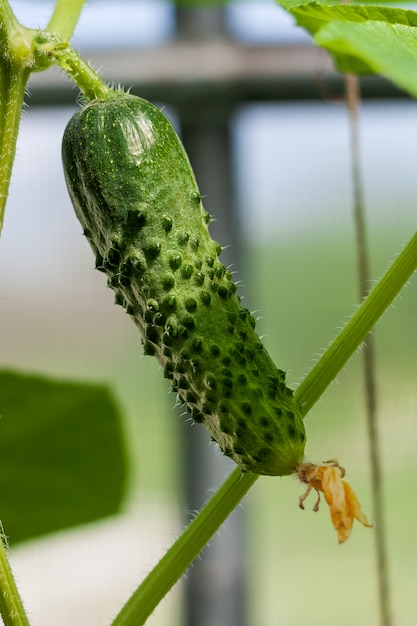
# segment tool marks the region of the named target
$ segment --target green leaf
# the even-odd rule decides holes
[[[294,16],[298,24],[310,32],[317,44],[329,50],[333,56],[338,69],[342,72],[350,72],[358,74],[380,74],[390,79],[394,83],[417,98],[417,12],[385,6],[363,5],[334,5],[332,0],[324,0],[324,2],[312,2],[296,3],[297,0],[281,0],[280,4]]]
[[[396,24],[379,23],[349,24],[335,22],[321,29],[315,38],[316,42],[333,53],[339,70],[343,72],[355,71],[362,74],[366,69],[371,72],[383,75],[412,95],[417,98],[417,28]],[[364,69],[363,63],[367,63]]]
[[[0,371],[0,518],[12,544],[51,532],[92,521],[116,513],[119,509],[124,495],[127,476],[127,457],[120,415],[108,390],[103,386],[54,381],[43,377],[24,375],[9,371]]]

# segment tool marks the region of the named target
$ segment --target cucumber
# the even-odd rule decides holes
[[[116,303],[122,305],[140,330],[145,353],[156,357],[173,388],[195,421],[203,424],[224,453],[236,462],[242,471],[271,475],[292,474],[304,455],[305,431],[299,407],[285,383],[285,373],[276,367],[255,331],[255,321],[249,310],[243,307],[230,271],[219,261],[221,246],[211,239],[208,229],[210,218],[203,208],[200,194],[186,153],[172,125],[159,109],[147,101],[126,93],[114,92],[114,96],[92,101],[75,113],[65,129],[62,149],[63,163],[67,187],[77,216],[96,257],[96,268],[107,273],[109,286],[114,290]]]

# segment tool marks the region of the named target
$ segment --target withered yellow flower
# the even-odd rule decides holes
[[[341,467],[336,459],[323,462],[323,466],[310,463],[300,463],[297,468],[297,474],[300,481],[308,485],[307,490],[299,497],[299,506],[304,510],[304,502],[313,488],[319,496],[312,510],[318,511],[320,502],[320,492],[324,493],[325,500],[329,506],[333,525],[338,534],[339,543],[346,541],[350,536],[354,519],[358,519],[365,527],[373,527],[362,511],[357,497],[350,485],[343,479],[345,475],[345,469]]]

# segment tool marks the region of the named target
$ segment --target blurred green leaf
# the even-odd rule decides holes
[[[380,74],[388,78],[394,83],[414,96],[417,97],[417,12],[385,6],[333,4],[333,0],[325,0],[321,2],[308,2],[295,4],[295,0],[281,0],[280,4],[294,16],[298,24],[310,32],[313,36],[316,43],[330,51],[340,72],[350,72],[358,74]]]
[[[12,544],[51,532],[92,521],[115,513],[119,510],[125,491],[127,476],[127,457],[121,419],[117,408],[107,388],[103,386],[56,381],[37,376],[26,375],[10,371],[0,371],[0,519]]]

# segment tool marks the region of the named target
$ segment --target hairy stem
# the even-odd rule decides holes
[[[134,593],[113,622],[112,626],[140,626],[144,624],[157,605],[168,592],[176,581],[183,575],[187,568],[204,547],[258,478],[257,474],[248,473],[243,475],[238,467],[230,475],[223,484],[184,531]]]
[[[401,289],[408,281],[417,268],[417,231],[402,251],[382,277],[370,292],[346,324],[299,386],[294,394],[302,409],[304,415],[308,412],[365,339],[383,313],[390,305]]]
[[[68,41],[72,35],[78,22],[85,0],[57,0],[53,13],[46,28],[47,31],[55,35],[64,41]]]
[[[29,622],[27,617],[14,580],[7,557],[4,542],[4,536],[1,531],[0,544],[0,613],[3,620],[4,626],[29,626]]]
[[[27,81],[29,77],[29,70],[20,68],[16,69],[9,65],[5,64],[2,68],[1,93],[2,105],[1,110],[2,116],[2,120],[0,140],[0,234],[3,226],[5,209],[7,200],[10,182],[16,149],[16,145],[21,114],[24,102],[24,98]]]

